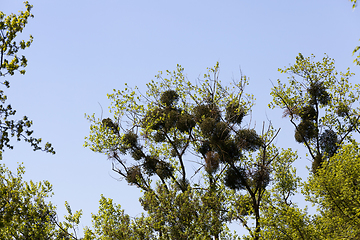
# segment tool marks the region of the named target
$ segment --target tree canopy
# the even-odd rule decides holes
[[[270,125],[259,133],[246,124],[244,119],[250,112],[253,102],[253,96],[243,92],[248,81],[245,75],[231,87],[226,87],[220,82],[218,74],[218,64],[194,84],[185,79],[182,66],[178,66],[176,71],[167,71],[165,77],[160,73],[156,76],[159,81],[152,81],[147,85],[148,91],[144,94],[127,86],[124,91],[115,91],[107,96],[113,101],[110,111],[114,114],[114,118],[96,119],[94,115],[87,117],[92,122],[91,133],[85,144],[94,151],[106,154],[113,162],[113,169],[131,185],[137,186],[144,191],[144,196],[139,200],[153,225],[153,233],[161,239],[172,239],[213,237],[217,239],[228,230],[223,227],[235,220],[249,231],[248,238],[254,239],[287,237],[311,239],[321,236],[316,229],[317,218],[309,214],[306,209],[301,209],[289,199],[300,191],[303,183],[291,166],[297,158],[297,154],[290,149],[279,149],[273,143],[279,132]],[[359,85],[352,86],[348,79],[353,75],[349,71],[337,74],[333,60],[326,56],[320,62],[314,62],[315,55],[307,58],[299,54],[294,65],[279,71],[290,75],[288,86],[280,81],[272,90],[273,101],[270,106],[284,108],[284,117],[288,117],[295,129],[294,137],[297,142],[304,144],[313,161],[312,176],[317,176],[317,170],[328,164],[343,147],[355,142],[353,134],[358,132],[359,116],[356,104],[360,93]],[[201,229],[195,231],[195,226]]]
[[[29,40],[19,40],[17,36],[21,33],[28,23],[29,19],[34,17],[31,12],[32,6],[27,1],[24,2],[26,10],[19,13],[18,15],[14,14],[6,15],[0,11],[0,76],[6,80],[1,81],[1,84],[7,88],[11,87],[8,78],[18,72],[23,75],[26,73],[27,60],[23,54],[20,58],[18,55],[23,50],[31,46],[33,38],[30,34]],[[44,147],[40,146],[42,139],[32,137],[33,131],[31,130],[32,122],[26,115],[19,120],[11,118],[16,114],[16,110],[10,105],[5,105],[7,98],[3,90],[0,90],[0,114],[1,118],[0,123],[0,160],[2,157],[2,152],[7,148],[12,149],[14,145],[10,144],[10,140],[13,136],[18,141],[23,140],[27,142],[32,146],[34,150],[41,150],[55,154],[54,149],[50,143],[46,143]]]
[[[184,67],[177,65],[174,71],[159,72],[146,86],[145,93],[135,86],[125,85],[124,90],[115,90],[109,95],[111,116],[97,118],[94,114],[85,116],[90,122],[90,133],[83,144],[95,152],[104,154],[112,163],[112,170],[132,187],[136,187],[143,193],[139,200],[144,212],[136,217],[130,217],[114,200],[101,195],[98,212],[92,214],[92,226],[84,227],[84,237],[78,235],[82,210],[73,212],[69,203],[65,202],[67,213],[63,222],[59,222],[55,207],[48,199],[53,195],[52,186],[48,181],[35,182],[23,180],[24,168],[20,163],[16,174],[0,164],[0,239],[97,239],[101,240],[114,239],[253,239],[360,239],[360,197],[359,190],[360,151],[357,137],[360,132],[360,111],[359,107],[360,85],[350,83],[354,74],[348,69],[344,72],[338,72],[335,68],[335,61],[326,55],[320,61],[313,55],[307,57],[300,53],[290,66],[279,69],[280,73],[286,74],[288,82],[279,79],[270,91],[273,100],[268,104],[271,109],[280,108],[293,127],[294,133],[285,137],[293,139],[304,147],[312,163],[308,179],[301,179],[294,166],[295,161],[300,161],[297,150],[280,148],[275,140],[285,136],[268,121],[259,126],[253,125],[251,120],[255,97],[245,91],[250,79],[240,72],[240,78],[228,85],[219,79],[220,67],[218,62],[196,81],[187,80]],[[25,2],[25,11],[7,16],[0,11],[0,77],[4,77],[3,85],[9,89],[10,85],[8,78],[18,72],[24,75],[27,64],[26,56],[18,57],[19,52],[31,46],[33,39],[17,41],[17,37],[32,17],[30,4]],[[0,157],[5,148],[14,148],[10,143],[10,137],[29,142],[33,149],[55,153],[50,143],[40,146],[42,139],[32,137],[31,122],[26,116],[19,120],[11,119],[15,112],[10,105],[4,106],[7,96],[0,89],[0,133]],[[315,208],[311,210],[301,207],[295,200],[300,195]],[[243,237],[229,229],[230,224],[248,231]],[[351,0],[354,9],[357,4],[357,0]],[[360,65],[358,55],[354,61]],[[353,53],[357,53],[360,47],[356,47]]]

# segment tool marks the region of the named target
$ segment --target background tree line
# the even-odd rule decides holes
[[[335,69],[334,61],[326,55],[319,61],[313,56],[305,57],[300,53],[291,66],[279,70],[287,75],[289,82],[278,81],[271,90],[273,100],[268,106],[283,108],[283,114],[294,127],[294,139],[305,147],[312,162],[310,177],[306,182],[301,179],[292,165],[297,158],[297,153],[291,149],[282,149],[273,144],[280,131],[266,121],[259,132],[244,120],[250,117],[255,97],[246,93],[247,77],[243,75],[229,86],[219,80],[219,63],[209,69],[207,74],[194,83],[185,78],[184,69],[179,64],[174,71],[161,72],[156,76],[157,80],[149,82],[145,94],[130,86],[107,95],[112,102],[111,108],[112,118],[97,118],[93,115],[87,116],[91,124],[91,132],[85,143],[92,151],[104,153],[113,163],[113,169],[132,186],[140,188],[143,192],[140,202],[145,212],[141,217],[132,218],[110,199],[101,196],[99,211],[93,215],[93,226],[85,229],[84,239],[241,239],[229,230],[228,224],[234,222],[246,228],[249,233],[242,239],[359,239],[359,189],[358,185],[359,149],[355,138],[359,130],[359,109],[357,105],[360,89],[358,84],[352,85],[349,80],[353,74],[348,71],[339,74]],[[17,174],[12,173],[2,164],[1,169],[0,236],[6,239],[78,239],[77,231],[82,211],[73,213],[69,205],[65,204],[68,214],[63,222],[57,221],[56,208],[46,199],[52,195],[51,184],[46,181],[39,183],[22,181],[23,167],[19,167]],[[6,16],[0,13],[1,47],[1,76],[7,77],[18,71],[23,74],[27,61],[25,57],[19,58],[17,52],[30,46],[32,40],[15,42],[16,35],[22,31],[31,15],[31,5],[26,2],[26,11]],[[29,142],[35,149],[55,153],[50,143],[41,148],[41,139],[32,138],[31,121],[26,117],[19,121],[9,119],[16,113],[10,106],[1,105],[2,129],[1,150],[12,147],[9,143],[11,137]],[[292,196],[300,193],[318,208],[316,214],[310,214],[291,201]],[[9,88],[9,81],[4,80],[3,85]],[[3,105],[7,97],[1,92]],[[355,62],[360,66],[357,55]]]

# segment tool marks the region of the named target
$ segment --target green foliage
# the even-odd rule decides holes
[[[218,236],[222,231],[222,219],[225,215],[223,211],[222,214],[220,210],[222,208],[221,204],[224,204],[224,196],[218,196],[215,198],[211,196],[210,192],[192,189],[190,188],[184,192],[179,192],[174,184],[169,188],[163,185],[158,185],[155,192],[146,192],[140,201],[144,208],[147,212],[154,225],[153,228],[159,233],[160,239],[208,239],[212,236]]]
[[[226,158],[240,158],[240,152],[234,153],[230,149],[237,146],[232,129],[234,124],[239,125],[251,106],[251,97],[243,94],[243,89],[247,82],[246,77],[242,77],[241,81],[230,88],[224,88],[218,80],[218,66],[212,69],[204,77],[202,84],[194,85],[185,79],[182,67],[178,66],[177,70],[172,72],[167,71],[168,77],[164,79],[161,74],[157,75],[159,82],[152,82],[148,84],[148,90],[144,96],[131,89],[126,87],[124,91],[114,91],[114,94],[108,95],[113,102],[110,111],[114,113],[113,120],[109,118],[96,120],[94,116],[87,116],[92,123],[90,135],[85,144],[95,151],[104,153],[117,162],[117,172],[131,183],[147,191],[150,186],[147,177],[155,175],[161,180],[170,179],[180,185],[180,181],[186,182],[186,169],[183,158],[184,154],[189,151],[197,152],[202,143],[206,140],[210,146],[220,141],[222,146],[212,149],[217,160],[215,161],[210,160],[210,154],[202,153],[203,162],[207,162],[207,171],[215,173],[219,165],[216,161],[221,161],[225,164]],[[125,164],[120,155],[128,154],[136,161],[131,165]],[[120,123],[121,129],[116,125],[118,132],[114,130],[114,122]],[[256,134],[253,130],[251,137],[256,139]],[[247,96],[242,100],[241,95]],[[212,72],[214,78],[209,77]],[[236,132],[240,126],[236,126]],[[179,175],[174,173],[178,171]]]
[[[357,104],[360,94],[360,88],[359,84],[353,85],[349,83],[349,79],[353,74],[348,71],[340,74],[335,70],[334,61],[326,56],[319,62],[313,62],[314,56],[305,58],[300,54],[296,58],[295,64],[284,69],[279,69],[280,72],[289,74],[289,85],[283,84],[278,79],[278,85],[273,87],[271,94],[274,100],[270,103],[270,108],[279,107],[284,109],[284,117],[288,117],[295,129],[295,140],[305,145],[313,161],[313,170],[316,171],[324,159],[330,157],[335,154],[341,145],[352,141],[352,133],[358,129],[359,125],[359,109]]]
[[[82,215],[82,210],[78,211],[76,211],[73,215],[70,205],[65,200],[65,207],[67,211],[68,215],[64,216],[65,220],[62,222],[58,222],[54,220],[54,224],[56,224],[57,228],[55,232],[56,238],[57,239],[65,240],[70,239],[78,239],[77,234],[78,230],[78,226],[80,222],[80,219]]]
[[[213,210],[215,208],[220,208],[224,197],[214,196],[210,194],[201,195],[198,191],[190,189],[184,193],[180,193],[176,190],[176,186],[170,190],[158,185],[155,192],[147,192],[140,200],[144,208],[148,213],[147,217],[143,214],[139,217],[132,218],[123,211],[120,205],[114,204],[112,199],[108,199],[102,196],[100,200],[100,205],[98,213],[92,215],[92,229],[88,227],[85,230],[84,240],[97,239],[97,240],[114,239],[121,240],[130,239],[158,239],[162,240],[169,239],[210,239],[212,235],[217,234],[210,231],[219,231],[224,228],[218,239],[240,239],[235,235],[230,233],[226,227],[221,225]],[[203,205],[199,205],[202,201]]]
[[[352,8],[358,7],[357,6],[357,0],[350,0],[352,3]]]
[[[313,224],[312,217],[308,214],[307,209],[300,209],[292,200],[298,194],[298,189],[301,183],[301,179],[296,174],[296,169],[292,165],[297,158],[297,154],[290,149],[287,149],[278,154],[272,163],[271,166],[274,172],[272,184],[272,188],[265,194],[261,220],[263,225],[262,235],[263,239],[318,239]]]
[[[7,16],[2,12],[0,12],[0,77],[5,77],[13,75],[18,71],[21,74],[25,74],[25,68],[27,65],[27,60],[25,56],[19,57],[20,50],[24,50],[30,46],[34,38],[30,35],[30,39],[26,41],[25,40],[17,41],[17,35],[22,32],[28,22],[29,18],[34,17],[31,13],[32,6],[27,2],[25,2],[26,11],[20,11],[19,15],[13,14]],[[1,118],[0,123],[0,159],[5,147],[11,149],[14,147],[10,144],[10,138],[15,137],[18,141],[23,140],[27,142],[32,146],[34,151],[41,150],[52,153],[56,153],[50,143],[46,143],[44,147],[39,147],[42,140],[41,138],[35,138],[31,136],[33,132],[30,128],[33,122],[25,116],[20,120],[15,120],[11,119],[11,116],[15,115],[16,112],[11,105],[4,105],[7,98],[3,90],[0,90],[0,114]],[[9,88],[11,83],[7,80],[1,83],[6,87]]]
[[[45,199],[52,196],[52,187],[50,183],[46,181],[35,183],[31,181],[29,183],[22,181],[22,176],[24,173],[24,167],[20,165],[17,170],[17,174],[14,174],[3,165],[0,165],[0,239],[48,239],[54,235],[54,225],[52,221],[55,215],[55,207],[50,202],[46,202]]]
[[[312,172],[308,180],[303,184],[292,166],[298,155],[290,149],[279,149],[273,143],[279,132],[270,127],[260,134],[243,123],[253,104],[253,96],[243,93],[248,81],[244,75],[230,87],[223,86],[218,77],[219,67],[218,62],[196,85],[185,79],[182,66],[178,65],[175,71],[166,71],[166,78],[161,72],[156,76],[157,80],[149,83],[145,94],[127,87],[108,95],[113,104],[110,108],[111,118],[96,119],[94,115],[86,117],[92,122],[90,136],[86,139],[85,146],[96,152],[105,153],[113,162],[113,169],[130,184],[142,189],[143,195],[139,200],[146,213],[133,219],[111,200],[101,196],[99,212],[92,215],[93,228],[85,228],[85,239],[240,239],[235,233],[231,234],[226,224],[236,221],[249,230],[244,239],[360,239],[360,198],[359,180],[360,160],[359,148],[352,135],[354,131],[359,132],[360,114],[357,104],[360,96],[360,85],[350,85],[349,79],[353,74],[349,72],[337,74],[333,60],[325,56],[321,62],[313,62],[314,56],[306,58],[300,53],[294,65],[278,71],[290,75],[288,85],[279,82],[272,90],[273,101],[269,106],[284,108],[284,116],[289,118],[295,129],[295,140],[305,145],[313,161]],[[72,212],[69,204],[65,202],[67,213],[64,223],[56,221],[55,206],[44,200],[52,195],[52,186],[46,181],[38,183],[21,181],[25,169],[20,165],[16,176],[0,164],[0,239],[76,239],[82,211]],[[18,56],[20,51],[30,46],[33,39],[16,41],[17,35],[22,32],[32,14],[30,4],[25,2],[26,11],[7,16],[0,11],[0,76],[7,77],[19,72],[24,75],[28,59]],[[10,143],[10,137],[29,142],[34,149],[55,153],[50,143],[40,148],[41,139],[32,138],[31,122],[26,116],[18,121],[9,119],[17,112],[9,105],[5,107],[6,95],[0,89],[0,115],[0,157],[4,148],[14,148]],[[318,214],[308,215],[307,208],[301,209],[292,201],[300,187],[307,200],[317,206]],[[360,66],[360,55],[353,61]],[[9,80],[1,83],[8,88]],[[353,55],[360,50],[359,46],[354,49]],[[351,0],[355,9],[357,0]],[[188,160],[191,153],[195,160]],[[132,160],[125,161],[126,156]]]
[[[353,51],[353,55],[357,53],[358,51],[359,53],[354,60],[354,62],[358,65],[360,65],[360,53],[359,49],[360,51],[360,46],[356,46]]]
[[[15,71],[18,71],[22,74],[26,74],[24,69],[27,65],[27,60],[23,55],[20,59],[17,55],[20,49],[22,50],[29,47],[34,39],[30,34],[30,38],[28,41],[22,40],[17,43],[15,39],[19,33],[21,33],[27,24],[29,18],[33,18],[33,15],[31,13],[32,6],[26,1],[24,3],[26,8],[26,12],[20,11],[19,15],[12,14],[7,16],[2,12],[0,12],[0,33],[1,61],[0,76],[10,75],[14,75]],[[8,87],[10,82],[6,81],[3,84]],[[8,57],[13,59],[7,59]]]
[[[360,188],[359,184],[360,172],[360,150],[358,144],[349,144],[340,149],[338,153],[325,162],[319,170],[308,179],[304,186],[304,194],[308,201],[312,202],[317,207],[318,213],[315,218],[317,230],[322,233],[324,239],[358,239],[360,236],[360,204]]]
[[[65,206],[68,212],[64,222],[58,222],[56,211],[56,207],[50,202],[46,200],[53,195],[52,186],[48,181],[44,181],[36,183],[23,181],[23,177],[25,170],[22,165],[19,166],[16,174],[12,172],[2,164],[0,165],[0,239],[14,240],[17,239],[51,239],[64,240],[77,239],[77,228],[79,224],[81,215],[81,210],[72,214],[69,204],[66,201]]]
[[[274,86],[271,93],[273,100],[269,106],[284,108],[284,116],[289,118],[295,129],[295,140],[305,145],[313,161],[311,178],[304,185],[292,166],[298,155],[290,149],[279,149],[273,143],[279,132],[270,126],[266,131],[264,126],[261,134],[242,124],[252,105],[252,97],[243,93],[248,80],[244,77],[231,88],[224,87],[218,79],[218,65],[211,69],[196,86],[185,79],[181,65],[173,72],[167,71],[168,78],[163,78],[161,73],[157,76],[158,82],[153,81],[147,85],[148,90],[144,95],[127,87],[108,96],[113,101],[109,111],[114,115],[107,119],[96,119],[94,115],[86,117],[92,122],[90,135],[84,145],[96,152],[104,153],[114,161],[114,168],[127,182],[144,190],[140,201],[147,214],[140,222],[147,222],[148,239],[221,239],[230,236],[226,224],[235,221],[245,227],[249,233],[242,239],[334,239],[335,235],[357,237],[356,224],[335,231],[337,224],[348,224],[342,218],[333,224],[325,224],[337,214],[331,213],[332,208],[320,208],[320,215],[311,215],[292,201],[302,186],[305,195],[318,201],[313,203],[323,206],[324,199],[332,195],[323,189],[315,192],[323,187],[316,183],[340,153],[343,146],[354,141],[353,132],[358,131],[360,115],[357,103],[360,95],[359,84],[353,86],[348,82],[353,73],[336,73],[333,60],[325,56],[321,62],[313,62],[314,56],[306,58],[299,54],[295,64],[280,71],[290,75],[288,85],[278,82],[278,86]],[[128,220],[122,211],[118,210],[122,217],[119,221],[119,227],[132,236],[134,223]],[[103,233],[97,235],[89,229],[89,235],[100,240]],[[187,161],[190,152],[196,160]],[[351,206],[351,214],[357,212],[356,206]],[[133,161],[124,161],[129,156]],[[121,234],[117,233],[119,239],[123,238]],[[342,204],[342,198],[336,204]]]
[[[145,191],[141,201],[152,222],[154,232],[165,239],[200,239],[213,237],[218,238],[227,233],[226,224],[232,220],[239,220],[243,225],[245,221],[244,216],[232,210],[232,204],[238,204],[244,194],[248,196],[250,206],[245,215],[256,220],[256,227],[247,227],[257,240],[260,236],[260,206],[262,197],[271,180],[271,158],[266,151],[277,134],[272,130],[260,136],[252,129],[240,125],[252,106],[252,96],[243,92],[248,80],[244,76],[231,87],[224,87],[218,79],[219,66],[215,65],[196,86],[185,79],[181,65],[173,72],[167,71],[168,78],[163,78],[161,73],[156,76],[160,82],[151,81],[147,86],[148,90],[144,95],[127,87],[122,91],[116,91],[108,97],[114,102],[109,111],[115,116],[105,119],[97,119],[93,116],[87,116],[92,123],[90,136],[86,140],[85,145],[94,151],[104,153],[114,161],[114,170],[118,173],[131,185],[135,185]],[[194,162],[201,167],[194,171],[194,166],[185,161],[187,153],[193,153],[196,157]],[[230,197],[227,191],[231,191],[237,198]],[[123,156],[131,157],[132,161],[125,161]],[[251,157],[255,151],[259,151],[256,157]],[[220,198],[215,206],[214,197]],[[119,123],[114,131],[114,122]],[[236,191],[228,190],[225,185]],[[207,195],[210,199],[201,197]],[[189,179],[190,174],[194,175]]]
[[[355,57],[354,62],[356,64],[360,66],[360,46],[356,46],[353,51],[353,55],[354,55],[358,52],[359,52],[357,56]],[[357,6],[357,0],[350,0],[352,3],[352,7],[354,10]],[[360,39],[359,40],[360,42]]]
[[[218,64],[204,77],[202,84],[194,85],[184,79],[183,70],[179,65],[175,72],[167,71],[169,78],[162,78],[161,74],[156,77],[161,81],[148,83],[148,90],[145,96],[126,87],[124,91],[117,91],[108,97],[114,102],[110,109],[114,120],[97,119],[93,116],[87,116],[92,123],[90,136],[86,140],[85,145],[94,151],[104,153],[114,161],[114,170],[127,180],[130,185],[134,185],[142,189],[144,194],[140,201],[148,215],[147,220],[150,225],[152,233],[162,239],[208,239],[212,237],[218,239],[229,234],[226,225],[232,221],[236,221],[247,229],[252,239],[261,239],[263,210],[269,207],[269,202],[263,203],[263,198],[267,199],[268,194],[267,189],[274,187],[271,183],[273,176],[280,173],[274,172],[272,164],[283,157],[282,161],[293,163],[285,157],[295,157],[286,151],[277,149],[272,143],[278,133],[271,126],[260,135],[253,129],[240,125],[252,106],[252,97],[243,93],[247,81],[244,76],[233,88],[224,87],[218,79]],[[192,170],[193,166],[183,160],[187,153],[192,153],[196,156],[195,161],[200,167],[196,171]],[[310,118],[313,111],[304,109],[303,118]],[[113,132],[112,122],[119,122],[119,132]],[[121,155],[132,157],[133,162],[125,161]],[[156,184],[152,183],[153,179],[157,179]],[[197,176],[198,184],[193,180]],[[193,175],[189,181],[188,174]]]
[[[98,214],[92,214],[93,229],[85,228],[84,240],[96,239],[99,240],[114,239],[123,240],[127,239],[131,240],[140,239],[154,239],[154,236],[152,235],[151,226],[147,219],[143,214],[140,218],[131,219],[129,215],[125,214],[120,205],[117,205],[113,203],[112,199],[108,199],[102,196],[101,196],[99,209]]]

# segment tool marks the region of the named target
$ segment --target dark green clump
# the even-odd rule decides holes
[[[146,173],[150,176],[151,176],[156,173],[157,167],[157,165],[159,161],[154,157],[150,156],[146,156],[143,163],[143,167]]]
[[[148,111],[142,122],[142,127],[157,131],[157,132],[154,136],[154,142],[165,142],[165,134],[170,131],[174,129],[178,130],[182,133],[190,133],[196,124],[193,116],[177,108],[172,107],[170,108],[156,108],[153,110]]]
[[[111,130],[115,133],[118,133],[119,132],[118,125],[118,124],[113,122],[110,118],[107,118],[102,120],[102,124],[107,128]]]
[[[254,129],[243,129],[238,131],[235,138],[237,143],[240,148],[246,151],[253,151],[258,150],[263,143],[263,141]]]
[[[311,83],[310,82],[310,86],[307,90],[311,98],[310,101],[310,103],[314,105],[318,102],[323,105],[327,105],[331,99],[330,100],[330,95],[327,93],[326,88],[323,83],[324,82],[316,81]]]
[[[129,147],[130,148],[134,148],[138,147],[138,136],[134,133],[130,131],[124,135],[123,139],[123,143]]]
[[[181,132],[191,132],[192,128],[194,128],[196,124],[196,123],[192,115],[185,113],[180,115],[178,120],[176,124],[177,129]]]
[[[336,152],[338,147],[337,144],[339,140],[338,139],[337,134],[332,130],[328,130],[327,128],[320,136],[320,144],[321,150],[327,153],[328,157],[332,157]]]
[[[142,177],[141,170],[139,166],[133,166],[129,168],[128,167],[126,178],[127,182],[132,185],[135,184],[139,184],[139,181],[140,183]]]
[[[222,122],[218,122],[215,127],[213,136],[212,136],[214,141],[223,141],[229,138],[230,130],[226,123]]]
[[[350,110],[349,106],[342,104],[337,107],[336,112],[339,117],[343,117],[347,116]]]
[[[161,94],[160,101],[165,107],[170,107],[176,105],[177,102],[179,98],[179,96],[175,90],[167,90]]]
[[[233,103],[229,103],[226,108],[226,115],[225,117],[228,122],[233,123],[240,124],[242,121],[245,115],[245,110],[242,108],[241,108],[239,103],[237,102]]]
[[[302,119],[303,120],[308,120],[312,121],[316,120],[316,111],[314,107],[309,105],[310,106],[306,106],[302,108],[300,112],[300,116]]]
[[[264,188],[269,184],[270,180],[270,173],[268,168],[264,166],[260,166],[255,172],[252,177],[255,184],[261,188]]]
[[[224,180],[225,180],[225,185],[231,189],[236,190],[241,190],[245,189],[247,176],[246,172],[243,168],[239,167],[234,167],[236,168],[229,168],[226,172]]]
[[[217,106],[213,104],[202,104],[204,105],[199,105],[195,107],[193,111],[195,119],[196,122],[200,122],[204,119],[209,118],[213,118],[216,122],[220,121],[221,117],[221,114],[219,109],[218,106]]]
[[[123,135],[121,146],[120,144],[120,146],[119,150],[124,154],[129,151],[132,153],[137,150],[141,150],[141,147],[138,142],[138,136],[134,133],[130,131]]]
[[[211,150],[211,149],[209,141],[204,141],[198,149],[199,150],[197,151],[203,155],[207,155],[205,154]]]
[[[166,137],[164,133],[160,131],[156,132],[153,136],[153,139],[156,143],[163,142],[166,140]]]
[[[172,174],[174,170],[172,166],[168,163],[163,161],[159,161],[156,167],[156,172],[158,176],[162,179],[166,179],[170,177],[171,177]]]
[[[307,141],[316,137],[318,133],[318,129],[316,128],[315,123],[309,120],[302,120],[304,121],[300,122],[295,131],[295,140],[300,143]]]
[[[318,169],[321,167],[324,160],[322,156],[323,155],[318,154],[318,156],[317,154],[313,160],[312,165],[312,172],[315,173],[317,172],[317,168]]]
[[[181,190],[182,191],[186,191],[188,188],[190,184],[189,180],[187,179],[179,179],[178,182],[179,186],[178,186]]]
[[[202,132],[206,138],[210,138],[212,141],[216,141],[225,140],[228,138],[230,131],[226,123],[222,122],[218,122],[213,118],[207,117],[209,118],[204,119],[200,124],[200,128]]]
[[[206,153],[205,162],[205,170],[210,174],[211,174],[217,171],[219,167],[220,160],[219,155],[218,153],[209,151],[209,152]]]
[[[238,147],[236,141],[232,139],[229,139],[225,141],[218,141],[215,146],[216,146],[216,150],[219,154],[220,160],[222,163],[234,163],[240,160],[241,154],[241,148]]]
[[[164,113],[166,114],[164,122],[166,122],[165,123],[164,129],[167,131],[173,128],[174,127],[176,127],[176,123],[177,123],[180,117],[180,113],[179,111],[175,109],[170,109],[172,110],[168,110]]]
[[[217,123],[216,120],[210,117],[205,118],[200,124],[200,128],[205,137],[209,138],[212,137],[213,134],[215,129],[216,123]]]
[[[134,160],[139,160],[145,157],[145,155],[142,150],[141,148],[136,148],[132,150],[131,151],[131,155]]]

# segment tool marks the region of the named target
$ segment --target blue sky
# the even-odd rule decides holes
[[[100,194],[113,199],[123,207],[132,217],[142,212],[138,199],[141,193],[135,188],[128,186],[125,181],[117,181],[117,175],[111,171],[111,162],[103,155],[94,153],[83,147],[84,139],[89,133],[89,124],[84,117],[84,113],[101,115],[100,104],[104,110],[103,118],[109,116],[107,108],[110,104],[105,95],[115,89],[123,89],[125,83],[142,88],[161,70],[174,70],[177,64],[182,64],[189,80],[194,80],[219,61],[220,65],[220,78],[224,84],[240,78],[239,69],[250,78],[250,85],[246,91],[255,95],[257,100],[251,120],[259,126],[265,121],[271,120],[275,127],[282,127],[277,143],[280,147],[298,149],[301,158],[296,164],[299,168],[299,174],[306,178],[307,172],[303,165],[310,165],[303,147],[293,141],[293,130],[289,122],[282,118],[281,110],[271,110],[266,106],[270,100],[271,81],[281,80],[286,81],[286,75],[282,75],[276,70],[293,63],[299,51],[305,56],[315,54],[319,60],[326,54],[335,59],[336,69],[344,72],[348,67],[357,74],[351,81],[358,82],[360,68],[353,64],[352,50],[360,43],[360,9],[353,10],[348,0],[254,1],[236,0],[228,1],[169,1],[161,0],[147,1],[143,0],[135,1],[106,0],[100,1],[68,0],[56,1],[32,0],[35,19],[31,19],[22,36],[34,35],[33,45],[23,53],[28,59],[27,74],[23,76],[18,74],[8,78],[12,87],[6,90],[8,101],[17,111],[18,119],[25,114],[34,121],[34,135],[52,143],[57,153],[53,156],[42,152],[34,152],[26,143],[16,143],[13,151],[5,151],[2,162],[14,170],[20,161],[26,166],[26,179],[37,181],[48,179],[53,185],[55,194],[51,201],[58,206],[60,218],[65,213],[64,202],[68,201],[74,210],[83,209],[82,227],[91,224],[91,212],[97,212]],[[25,9],[21,0],[1,0],[0,10],[7,14]]]

